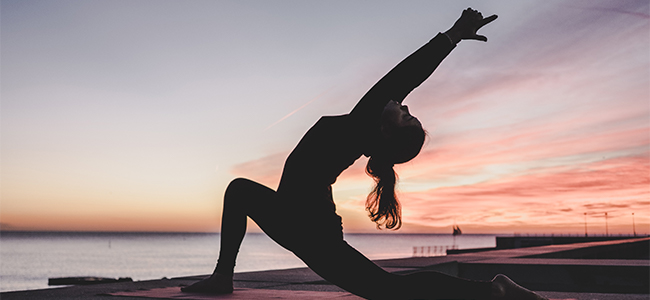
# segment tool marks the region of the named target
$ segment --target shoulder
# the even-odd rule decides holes
[[[343,114],[345,115],[323,116],[321,117],[316,124],[316,125],[321,124],[326,124],[334,126],[338,125],[341,126],[349,125],[354,124],[358,122],[357,118],[349,114]]]

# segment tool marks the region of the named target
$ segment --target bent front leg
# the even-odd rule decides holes
[[[260,210],[264,210],[265,202],[271,201],[275,196],[275,191],[267,187],[253,181],[241,178],[237,178],[230,183],[225,192],[221,228],[221,243],[219,256],[215,273],[228,276],[232,276],[234,269],[238,252],[246,232],[247,224],[247,216],[258,214],[254,211]]]

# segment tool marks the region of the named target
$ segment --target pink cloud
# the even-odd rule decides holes
[[[423,225],[442,226],[457,222],[475,227],[486,226],[509,226],[511,231],[517,231],[517,226],[536,227],[540,228],[559,226],[565,226],[567,231],[582,231],[584,212],[590,218],[603,218],[606,211],[612,226],[626,227],[630,215],[635,212],[638,223],[647,226],[650,220],[650,162],[647,156],[637,156],[607,160],[572,168],[562,168],[465,186],[439,188],[421,192],[403,193],[401,196],[406,220]]]
[[[280,152],[235,165],[231,170],[231,172],[234,176],[247,178],[272,188],[276,189],[279,183],[284,162],[289,153],[287,152]]]

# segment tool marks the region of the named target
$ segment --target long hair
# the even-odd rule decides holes
[[[393,168],[395,163],[403,163],[409,161],[419,154],[425,139],[426,133],[420,126],[409,126],[405,127],[392,129],[392,133],[381,141],[373,155],[371,155],[366,167],[366,173],[374,178],[375,184],[373,190],[369,194],[366,201],[366,208],[372,221],[376,223],[379,230],[383,224],[388,229],[398,229],[402,226],[400,204],[396,194],[396,185],[398,177]]]
[[[366,173],[374,178],[375,184],[373,189],[368,196],[366,202],[366,210],[368,211],[370,219],[377,224],[377,228],[380,229],[382,224],[388,229],[393,229],[398,230],[401,226],[401,210],[399,202],[395,192],[395,187],[397,180],[397,175],[394,170],[392,163],[371,157],[368,162],[366,168]]]

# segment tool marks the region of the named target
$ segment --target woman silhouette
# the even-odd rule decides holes
[[[426,136],[420,123],[401,102],[415,88],[427,79],[461,39],[488,40],[485,36],[477,35],[476,30],[496,19],[496,15],[485,18],[477,11],[468,8],[447,32],[439,34],[396,66],[367,92],[349,114],[323,117],[307,132],[286,160],[277,192],[258,183],[245,179],[234,179],[225,191],[221,233],[221,247],[216,269],[210,277],[182,289],[186,292],[221,294],[233,292],[233,273],[236,257],[246,230],[247,216],[255,221],[264,232],[278,244],[291,251],[324,279],[358,296],[371,299],[545,299],[519,286],[500,274],[491,281],[471,281],[435,272],[422,272],[402,276],[386,272],[346,243],[343,237],[341,218],[336,214],[331,187],[341,173],[363,155],[370,157],[365,171],[375,179],[376,185],[366,204],[371,220],[390,229],[399,228],[401,224],[400,207],[395,194],[396,176],[392,165],[409,161],[419,153]]]

